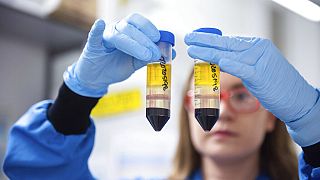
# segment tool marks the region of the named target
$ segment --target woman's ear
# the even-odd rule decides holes
[[[194,94],[193,90],[189,90],[185,95],[184,100],[184,107],[186,111],[190,111],[194,109],[193,100],[194,102]]]
[[[275,126],[277,119],[272,113],[268,112],[267,111],[268,115],[267,125],[266,128],[267,132],[272,132],[275,128]]]

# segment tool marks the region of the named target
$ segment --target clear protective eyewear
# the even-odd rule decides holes
[[[220,99],[225,101],[230,109],[235,112],[240,113],[250,113],[254,112],[258,110],[260,106],[260,104],[257,98],[252,95],[245,87],[241,87],[243,88],[238,88],[226,91],[222,91],[220,97]]]

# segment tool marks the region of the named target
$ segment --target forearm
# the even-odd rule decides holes
[[[59,93],[56,100],[50,107],[47,114],[49,120],[57,131],[65,135],[78,134],[84,134],[90,125],[90,115],[91,111],[99,100],[99,98],[95,98],[82,96],[75,93],[68,88],[64,82],[60,88]]]
[[[316,167],[320,167],[320,140],[319,142],[313,145],[305,147],[302,147],[304,153],[304,157],[303,157],[305,161],[313,167],[316,168]]]

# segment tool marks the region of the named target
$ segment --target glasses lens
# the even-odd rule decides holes
[[[229,102],[233,109],[238,112],[252,112],[257,110],[259,106],[258,100],[245,89],[240,89],[242,90],[237,90],[232,93]]]

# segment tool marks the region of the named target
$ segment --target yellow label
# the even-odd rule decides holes
[[[171,83],[171,64],[153,63],[147,65],[147,86],[162,86],[163,91],[165,91],[168,89],[170,89]]]
[[[140,109],[142,106],[142,94],[140,89],[136,88],[137,89],[132,89],[124,91],[120,91],[111,93],[109,93],[100,99],[96,106],[94,108],[91,113],[91,116],[96,117],[103,117],[112,115],[117,114],[134,111]]]
[[[211,86],[213,90],[218,90],[220,87],[220,69],[218,65],[209,63],[196,63],[194,67],[194,78],[195,86]]]

